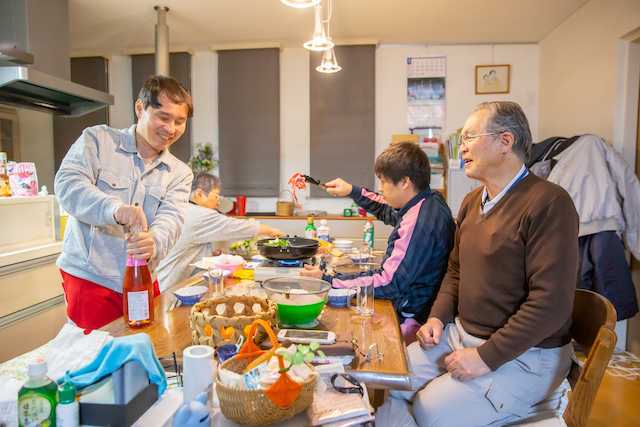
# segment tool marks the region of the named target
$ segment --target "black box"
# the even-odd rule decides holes
[[[158,399],[158,388],[157,384],[150,384],[127,404],[114,404],[80,403],[80,424],[94,426],[129,427],[149,409]]]

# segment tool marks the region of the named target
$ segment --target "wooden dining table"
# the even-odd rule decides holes
[[[356,340],[360,352],[356,350],[354,359],[351,364],[345,366],[345,371],[371,388],[378,390],[410,390],[410,382],[406,348],[393,307],[390,301],[376,299],[374,307],[375,313],[371,316],[360,316],[347,307],[336,307],[326,304],[321,314],[317,319],[324,330],[329,330],[335,333],[351,332]],[[154,309],[155,319],[151,325],[138,329],[125,327],[124,318],[117,319],[101,328],[115,337],[144,333],[148,334],[154,345],[158,358],[170,356],[175,352],[178,363],[182,364],[182,352],[187,347],[193,345],[190,321],[191,305],[180,305],[170,312],[166,312],[176,297],[171,292],[183,287],[198,284],[206,285],[206,281],[202,274],[197,274],[176,285],[155,299]],[[225,280],[225,287],[237,284],[239,280],[228,276]],[[368,355],[371,347],[372,356],[381,353],[382,358],[372,357],[369,361],[361,352]]]

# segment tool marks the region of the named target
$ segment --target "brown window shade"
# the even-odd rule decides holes
[[[334,48],[337,60],[343,70],[332,74],[319,73],[316,69],[322,58],[322,54],[314,52],[310,55],[310,156],[311,176],[324,182],[339,177],[352,184],[374,190],[375,180],[374,168],[375,154],[375,45],[360,45],[358,46],[338,46]],[[326,191],[311,185],[311,197],[327,197]]]
[[[227,50],[218,52],[218,89],[220,177],[223,184],[222,193],[229,196],[277,196],[279,192],[280,173],[280,53],[278,48],[263,49]]]
[[[53,116],[54,155],[55,169],[57,171],[64,157],[71,146],[80,136],[85,128],[102,124],[109,124],[109,108],[105,107],[79,117],[57,116]],[[71,81],[104,92],[108,92],[108,59],[101,57],[79,57],[70,59],[70,73]]]
[[[131,56],[132,74],[132,90],[133,104],[137,101],[140,90],[148,77],[155,74],[155,54],[140,54]],[[191,93],[191,55],[185,52],[170,53],[169,62],[169,73]],[[176,157],[184,162],[188,162],[191,156],[191,147],[192,119],[188,119],[185,131],[178,141],[172,144],[169,151]],[[134,110],[134,115],[132,123],[137,123],[137,119]]]

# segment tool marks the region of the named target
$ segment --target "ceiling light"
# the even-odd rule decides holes
[[[329,49],[324,51],[322,61],[320,66],[316,67],[316,71],[324,73],[334,73],[340,71],[342,68],[338,64],[333,47]]]
[[[323,22],[322,15],[322,6],[315,6],[315,27],[314,32],[313,39],[303,44],[305,48],[314,51],[324,51],[330,49],[334,46],[334,43],[327,39],[325,35]]]
[[[312,7],[320,3],[321,0],[280,0],[286,5],[298,8],[305,8]]]

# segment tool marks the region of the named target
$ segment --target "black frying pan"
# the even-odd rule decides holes
[[[264,239],[257,242],[256,246],[260,254],[268,258],[279,260],[290,260],[306,258],[314,256],[317,252],[320,244],[317,240],[295,237],[290,238],[280,238],[280,240],[288,240],[292,245],[288,247],[274,246],[267,246],[264,244],[275,239]]]

